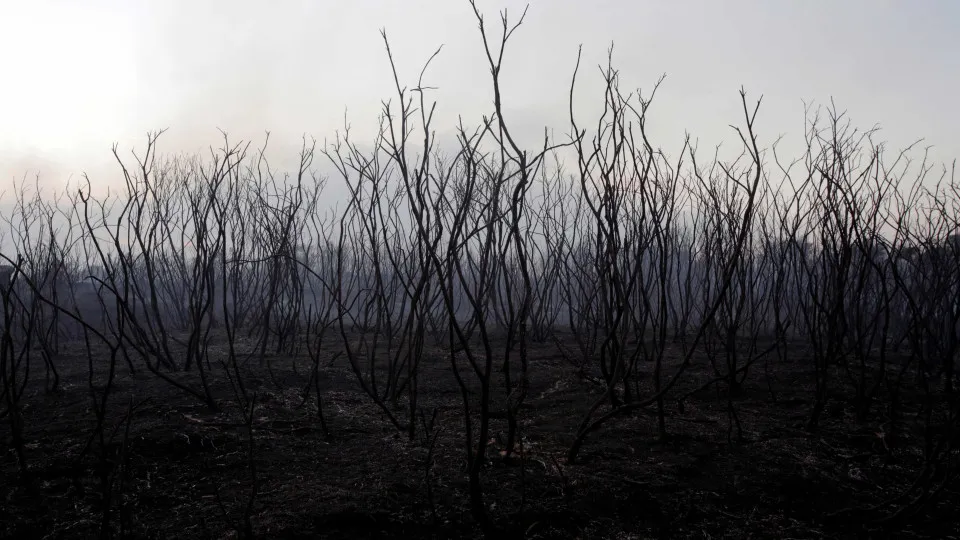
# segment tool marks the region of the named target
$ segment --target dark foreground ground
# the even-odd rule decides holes
[[[584,378],[549,343],[532,351],[531,388],[521,420],[525,467],[493,457],[485,473],[485,489],[493,517],[515,538],[960,538],[958,487],[948,488],[938,504],[894,530],[863,525],[859,512],[835,513],[847,507],[864,507],[891,497],[912,480],[921,458],[914,432],[904,426],[895,439],[884,436],[893,428],[881,414],[863,425],[855,423],[850,405],[839,392],[814,435],[803,430],[812,392],[803,354],[795,354],[791,365],[770,365],[770,381],[758,363],[736,401],[746,440],[729,443],[725,393],[712,389],[690,396],[681,411],[674,398],[713,377],[708,364],[699,360],[667,405],[669,441],[657,442],[655,415],[644,412],[615,420],[588,438],[576,465],[564,459],[577,423],[602,390]],[[321,431],[313,397],[301,408],[301,392],[309,372],[304,359],[294,372],[290,358],[272,358],[273,377],[266,368],[254,367],[247,384],[260,395],[254,428],[258,494],[251,517],[256,535],[266,538],[479,538],[468,508],[460,395],[446,359],[424,358],[420,404],[428,411],[437,408],[438,437],[429,474],[427,443],[399,434],[358,386],[342,357],[321,372],[321,386],[330,437]],[[108,425],[119,443],[126,427],[121,420],[133,400],[128,442],[129,473],[122,487],[124,503],[113,521],[131,538],[236,538],[228,518],[236,521],[251,486],[245,430],[235,427],[238,417],[235,406],[216,414],[145,371],[132,376],[120,369]],[[79,356],[61,358],[62,391],[48,395],[41,386],[26,390],[27,456],[34,476],[18,480],[6,418],[0,426],[0,441],[5,444],[0,467],[0,538],[87,538],[98,534],[100,495],[96,463],[97,442],[79,468],[75,463],[93,428],[85,361]],[[496,456],[506,426],[495,420],[492,439]],[[233,394],[224,379],[216,387],[228,405]]]

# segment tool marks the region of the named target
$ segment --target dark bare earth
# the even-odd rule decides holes
[[[492,456],[485,474],[486,501],[503,533],[522,538],[960,538],[957,486],[945,491],[936,504],[893,528],[877,528],[862,509],[892,497],[912,481],[923,460],[909,413],[902,422],[890,422],[880,409],[865,425],[856,423],[841,382],[818,432],[804,431],[812,382],[799,344],[789,366],[770,360],[768,380],[761,360],[753,369],[736,401],[746,440],[729,440],[725,387],[715,387],[688,397],[681,408],[675,398],[714,377],[709,364],[698,360],[667,402],[669,441],[657,441],[655,408],[615,420],[588,437],[577,464],[566,464],[566,452],[582,415],[602,391],[600,384],[579,376],[552,344],[543,344],[531,354],[531,387],[522,417],[523,457],[506,462],[499,457],[505,425],[494,419]],[[252,516],[255,534],[264,538],[472,538],[481,536],[469,513],[462,430],[462,402],[447,359],[439,352],[423,361],[420,387],[422,408],[438,410],[436,424],[442,430],[433,449],[434,464],[427,475],[428,446],[421,432],[414,442],[395,430],[360,388],[342,357],[322,370],[321,389],[330,436],[325,436],[317,419],[314,395],[300,406],[310,367],[307,359],[272,358],[272,376],[266,366],[249,366],[248,386],[259,395],[254,432],[258,493]],[[216,413],[145,371],[132,376],[121,366],[111,404],[109,433],[117,430],[111,450],[119,456],[128,406],[133,403],[126,455],[129,462],[117,518],[130,538],[232,538],[237,520],[251,488],[247,441],[229,384],[215,365],[224,411]],[[24,396],[28,460],[33,475],[19,478],[6,422],[0,425],[0,439],[5,444],[0,479],[0,538],[95,538],[99,521],[98,442],[93,444],[78,467],[77,461],[93,431],[86,364],[79,355],[61,357],[62,391],[46,395],[41,381]],[[907,395],[905,410],[916,411],[916,395]]]

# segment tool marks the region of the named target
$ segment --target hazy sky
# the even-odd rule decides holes
[[[276,158],[294,157],[304,133],[323,141],[341,126],[347,110],[357,138],[370,140],[382,98],[392,96],[391,80],[379,28],[387,28],[403,82],[414,87],[421,65],[439,45],[445,46],[424,81],[439,88],[437,130],[448,133],[458,114],[473,125],[491,108],[489,77],[476,24],[466,0],[218,0],[0,0],[0,191],[25,174],[39,171],[45,184],[56,186],[86,170],[99,185],[117,181],[109,150],[114,141],[125,151],[143,144],[146,131],[168,126],[161,150],[194,151],[219,140],[218,127],[237,138],[260,140],[269,129]],[[740,121],[737,91],[742,84],[753,96],[766,95],[758,128],[768,142],[781,132],[796,138],[803,134],[803,99],[826,103],[832,96],[862,127],[880,123],[887,139],[897,146],[924,137],[940,160],[960,158],[960,3],[953,0],[656,1],[636,0],[531,0],[527,22],[516,34],[503,69],[506,119],[534,142],[546,124],[563,133],[567,128],[567,90],[579,43],[585,48],[578,96],[600,98],[597,67],[612,41],[624,88],[648,88],[664,73],[668,74],[652,113],[660,144],[676,148],[686,129],[709,145],[731,138],[728,124]],[[478,3],[493,24],[501,8],[518,17],[526,2],[482,0]],[[583,107],[584,122],[593,110]]]

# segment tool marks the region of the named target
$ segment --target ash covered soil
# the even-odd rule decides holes
[[[577,463],[567,463],[566,455],[582,416],[604,391],[592,374],[583,374],[559,353],[556,344],[541,344],[530,350],[530,388],[519,419],[522,444],[510,459],[503,458],[506,421],[492,420],[490,458],[483,474],[486,505],[505,538],[945,538],[959,535],[958,487],[949,487],[921,514],[881,527],[863,509],[893,497],[912,482],[923,463],[921,435],[911,418],[919,406],[919,394],[905,387],[902,427],[884,416],[881,404],[868,422],[856,423],[849,391],[835,377],[833,396],[817,432],[804,430],[813,394],[809,360],[799,344],[786,365],[773,358],[755,363],[734,402],[743,431],[742,442],[731,429],[725,386],[715,386],[676,400],[716,376],[707,360],[698,357],[665,402],[669,439],[659,441],[655,406],[612,420],[586,438]],[[230,383],[214,363],[214,390],[222,406],[218,413],[143,369],[132,375],[121,361],[108,408],[105,446],[95,434],[86,358],[80,352],[60,356],[61,389],[48,394],[41,380],[29,385],[23,399],[28,476],[19,475],[7,418],[0,423],[0,439],[5,444],[0,471],[0,538],[87,538],[100,534],[103,464],[125,462],[125,471],[114,484],[112,521],[117,535],[132,538],[235,538],[251,491],[250,444]],[[418,402],[424,412],[414,441],[391,425],[384,413],[360,388],[348,363],[332,345],[319,371],[322,406],[329,434],[325,433],[316,411],[316,396],[302,397],[311,374],[309,359],[274,356],[245,368],[244,387],[257,396],[252,433],[257,494],[250,514],[255,536],[265,538],[479,538],[482,534],[470,515],[463,428],[463,401],[448,358],[440,350],[423,357]],[[652,394],[651,366],[642,365],[639,390]],[[436,442],[431,445],[424,432],[435,409]],[[198,387],[196,371],[172,375],[178,380]],[[667,379],[680,362],[673,356],[665,371]],[[404,398],[393,414],[405,419]]]

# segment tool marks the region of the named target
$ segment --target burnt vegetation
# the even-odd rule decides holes
[[[566,133],[523,148],[501,106],[501,71],[509,71],[510,39],[524,19],[489,19],[474,8],[491,81],[492,107],[479,126],[458,125],[454,152],[438,149],[428,62],[414,81],[397,71],[374,144],[355,142],[348,127],[321,148],[307,140],[297,170],[282,175],[268,163],[264,147],[229,140],[205,156],[167,156],[158,151],[163,133],[150,134],[145,148],[130,155],[113,150],[125,184],[119,192],[95,197],[91,178],[51,196],[23,181],[5,195],[0,331],[0,536],[25,538],[424,537],[552,538],[673,537],[939,537],[956,534],[960,437],[957,360],[960,346],[960,188],[953,166],[931,163],[920,145],[894,151],[835,107],[808,107],[800,156],[759,145],[763,103],[741,90],[742,115],[730,128],[739,152],[728,159],[687,139],[677,155],[666,155],[647,128],[657,89],[625,93],[612,62],[598,71],[605,82],[600,117],[583,119],[574,108],[578,78],[589,76],[577,60],[569,88],[570,112]],[[323,193],[329,181],[345,184],[350,196],[332,209]],[[314,172],[319,159],[338,172],[325,178]]]

